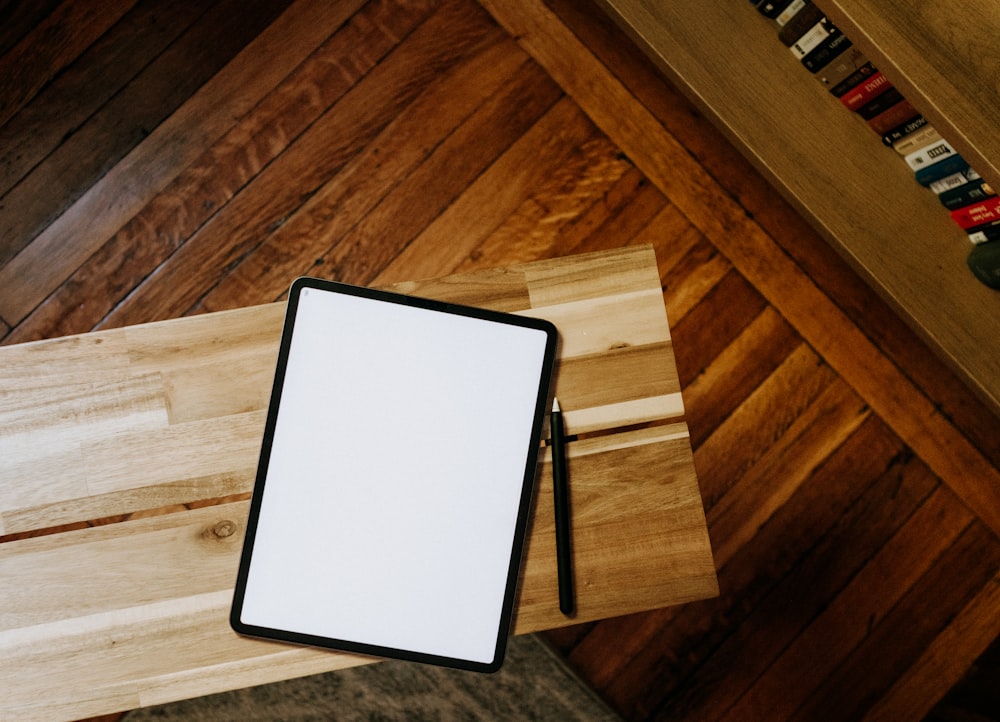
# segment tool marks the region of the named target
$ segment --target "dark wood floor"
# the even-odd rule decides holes
[[[997,697],[982,674],[995,674],[1000,623],[1000,436],[997,421],[721,137],[592,6],[568,0],[419,0],[269,1],[53,0],[0,6],[0,336],[5,344],[278,300],[294,276],[307,273],[359,284],[375,284],[638,243],[656,247],[721,588],[719,599],[553,631],[550,638],[585,679],[627,719],[986,719],[1000,715]],[[746,22],[766,22],[748,8]]]

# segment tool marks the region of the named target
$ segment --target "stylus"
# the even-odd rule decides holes
[[[570,546],[570,520],[565,453],[564,431],[562,413],[557,399],[554,399],[550,422],[555,517],[557,565],[560,610],[566,615],[571,615],[574,607]]]

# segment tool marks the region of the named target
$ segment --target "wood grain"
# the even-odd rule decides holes
[[[2,348],[5,411],[1,418],[4,531],[13,532],[150,508],[168,498],[184,503],[250,491],[283,315],[282,303]],[[501,275],[520,286],[521,311],[555,321],[562,339],[554,392],[563,400],[569,432],[611,431],[640,422],[662,422],[652,428],[604,435],[570,444],[577,622],[635,612],[715,595],[718,588],[676,373],[646,375],[646,370],[673,366],[668,329],[651,247],[518,265]],[[273,656],[290,656],[285,647],[238,639],[225,624],[248,507],[238,502],[6,543],[0,547],[0,568],[6,580],[0,639],[10,661],[4,687],[25,693],[4,700],[8,714],[107,712],[181,694],[168,680],[199,677],[200,691],[246,685],[244,670],[251,656],[264,668]],[[554,603],[555,552],[548,453],[539,464],[539,483],[517,605],[515,632],[529,632],[569,623]],[[428,292],[439,287],[490,308],[495,271],[406,286]],[[305,650],[295,657],[315,671],[359,662]],[[41,702],[29,678],[51,681],[58,675],[61,697]],[[141,665],[119,655],[150,653],[168,632],[172,649]],[[102,656],[100,640],[127,636],[130,643]],[[619,378],[595,394],[596,379]],[[87,660],[82,676],[66,659]],[[284,671],[250,679],[281,679]]]
[[[965,263],[969,243],[928,192],[915,183],[908,169],[872,132],[820,86],[777,39],[777,28],[749,8],[729,5],[706,9],[702,3],[660,5],[640,0],[606,0],[602,3],[633,37],[723,131],[852,264],[981,396],[996,413],[1000,403],[994,341],[1000,334],[1000,325],[994,327],[1000,297],[971,277]],[[983,32],[973,11],[959,17],[948,14],[925,23],[926,3],[888,8],[879,3],[827,2],[835,20],[843,21],[849,38],[855,30],[864,49],[889,64],[879,67],[902,81],[904,89],[921,85],[914,101],[931,100],[928,112],[954,121],[957,143],[975,147],[987,175],[995,173],[996,147],[988,118],[996,116],[996,93],[973,91],[980,74],[970,73],[967,47],[950,54],[949,48]],[[719,38],[741,38],[718,52]],[[983,114],[970,112],[982,102],[991,109]],[[930,56],[921,54],[924,46],[936,49]],[[674,168],[672,162],[660,160],[661,168]]]
[[[637,281],[628,266],[603,270],[595,298],[641,282],[669,313],[667,336],[624,347],[634,328],[628,320],[562,366],[560,382],[579,396],[575,431],[615,417],[644,441],[580,458],[579,474],[670,450],[669,421],[640,421],[680,413],[679,388],[710,534],[725,553],[717,598],[558,627],[545,633],[598,692],[629,720],[717,719],[745,699],[790,718],[851,712],[856,717],[939,720],[962,713],[995,718],[997,536],[949,488],[1000,464],[996,414],[954,375],[770,184],[780,164],[752,165],[725,137],[747,141],[705,119],[711,101],[737,102],[736,117],[753,119],[767,98],[769,150],[802,140],[801,128],[775,134],[793,116],[883,150],[853,118],[819,112],[830,98],[789,82],[798,69],[774,43],[774,27],[748,7],[657,6],[656,13],[674,13],[691,74],[709,78],[693,105],[596,5],[560,0],[504,2],[500,26],[473,0],[347,0],[333,4],[295,1],[71,206],[60,184],[40,188],[49,208],[68,207],[18,258],[0,266],[3,344],[77,334],[112,326],[229,309],[250,314],[281,297],[294,274],[326,275],[475,304],[480,283],[496,308],[518,312],[544,300],[568,323],[588,321],[558,278],[537,265],[530,293],[525,264],[577,253],[653,245],[657,262]],[[233,354],[214,350],[201,325],[168,347],[153,333],[129,357],[109,336],[98,356],[114,377],[125,362],[142,369],[116,386],[69,370],[97,348],[66,344],[0,388],[20,396],[7,417],[54,440],[87,414],[81,399],[93,396],[115,437],[84,439],[90,450],[150,450],[151,486],[134,487],[125,465],[108,463],[88,483],[101,493],[80,497],[83,466],[52,483],[8,490],[0,473],[0,496],[18,507],[3,520],[19,529],[0,543],[147,523],[182,524],[187,512],[246,500],[265,373],[247,362],[267,322],[239,324],[232,319]],[[140,0],[88,45],[74,38],[62,64],[0,129],[0,158],[15,160],[22,147],[39,172],[75,123],[115,123],[107,101],[132,81],[137,95],[160,92],[144,68],[164,55],[165,39],[206,32],[208,7]],[[210,647],[226,648],[223,596],[187,598],[183,621],[158,602],[98,616],[44,663],[95,666],[112,654],[120,670],[150,672],[140,688],[103,688],[119,708],[207,692],[221,679],[246,684],[310,671],[311,658],[250,656],[217,669],[159,677],[142,641],[169,660],[172,624],[209,645],[177,646],[178,657],[214,665]],[[55,6],[80,13],[85,0],[12,7],[0,29],[0,49],[46,42]],[[702,18],[723,16],[743,43],[719,57],[746,59],[762,76],[705,75]],[[947,515],[972,521],[929,555],[922,536],[905,530],[933,499]],[[942,244],[938,253],[900,256],[905,265],[962,253],[929,225],[898,217],[910,245]],[[900,174],[875,156],[874,178],[867,170],[847,192],[876,183],[906,209],[924,190],[878,180]],[[64,419],[37,420],[29,410],[50,377],[65,378]],[[636,584],[645,599],[670,591],[608,567],[587,571],[591,584]],[[582,502],[588,519],[615,511],[602,487],[589,483]],[[681,496],[656,483],[654,513],[676,522]],[[810,670],[782,659],[828,649],[837,660]],[[892,559],[891,610],[880,599],[879,569]],[[54,468],[80,452],[55,446],[46,464]],[[634,316],[648,300],[634,297],[616,313]],[[783,699],[785,680],[803,688],[792,705]],[[622,436],[595,430],[573,445]],[[854,168],[868,156],[850,152],[836,160]],[[875,226],[863,238],[901,243]],[[954,435],[968,444],[942,463]],[[207,458],[222,460],[226,473],[205,472]],[[533,553],[547,566],[547,532]],[[23,681],[45,698],[44,679]],[[509,22],[524,15],[531,33]],[[747,99],[748,82],[766,86]]]
[[[838,0],[820,2],[823,9],[880,69],[949,141],[953,140],[966,160],[993,182],[1000,182],[1000,148],[993,125],[989,120],[1000,106],[1000,93],[995,85],[979,83],[977,76],[992,76],[1000,69],[994,59],[977,57],[973,49],[980,38],[994,37],[1000,30],[1000,21],[987,2],[970,3],[959,17],[939,14],[929,4],[900,2],[878,3]],[[975,66],[977,73],[968,72]]]
[[[927,400],[844,316],[842,311],[783,253],[776,250],[761,228],[734,203],[723,200],[709,207],[686,200],[705,195],[716,182],[694,163],[681,146],[670,136],[656,135],[659,124],[644,108],[636,107],[631,115],[614,112],[628,92],[605,70],[588,51],[557,28],[544,6],[536,5],[517,14],[486,2],[487,6],[542,59],[543,64],[563,86],[571,88],[581,104],[639,164],[649,177],[669,196],[685,200],[684,210],[692,221],[789,318],[801,334],[820,349],[835,368],[861,362],[871,370],[863,395],[882,415],[894,419],[893,426],[909,444],[920,447],[922,456],[993,529],[1000,534],[1000,474]],[[979,469],[972,478],[955,466],[955,457],[964,456]],[[912,417],[901,402],[903,393],[924,407],[922,413]],[[981,355],[988,343],[969,349],[970,357]],[[802,304],[785,308],[784,299],[799,298]],[[554,51],[559,47],[574,47],[574,53]],[[992,354],[986,365],[993,366],[1000,357]],[[595,89],[595,77],[603,78],[599,91]],[[580,73],[580,62],[589,65],[589,71]],[[927,294],[921,292],[921,304],[927,304]],[[587,77],[586,87],[578,85],[581,77]],[[867,382],[859,377],[854,384]],[[936,298],[935,309],[943,299]],[[978,306],[976,317],[985,306]]]
[[[6,292],[0,295],[0,317],[16,324],[61,283],[112,234],[129,220],[214,140],[233,126],[234,120],[249,111],[323,39],[360,5],[360,1],[353,3],[339,3],[331,13],[326,2],[297,3],[253,41],[233,61],[208,81],[193,97],[154,130],[146,140],[92,186],[29,245],[0,270],[0,285]],[[290,33],[304,39],[303,44],[283,42]]]
[[[2,348],[3,370],[0,374],[2,469],[6,482],[0,495],[2,529],[10,533],[153,508],[158,504],[186,502],[250,491],[285,308],[280,303]],[[591,255],[572,261],[513,266],[504,277],[518,280],[518,307],[503,303],[503,310],[539,315],[555,322],[561,333],[560,359],[555,375],[556,392],[563,402],[568,433],[589,432],[684,415],[668,329],[650,247]],[[444,297],[493,308],[491,273],[483,284],[476,273],[403,288],[409,292],[445,289]],[[594,378],[616,379],[616,383],[594,384]]]

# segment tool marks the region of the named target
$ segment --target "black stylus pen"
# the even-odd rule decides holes
[[[566,615],[572,614],[574,606],[570,546],[570,524],[563,421],[558,399],[554,399],[550,422],[550,436],[552,452],[552,463],[554,498],[558,581],[560,610]]]

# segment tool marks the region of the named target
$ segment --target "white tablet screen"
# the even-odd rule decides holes
[[[233,612],[236,631],[363,652],[483,669],[498,667],[507,631],[556,333],[547,322],[447,305],[302,278],[293,286]]]

